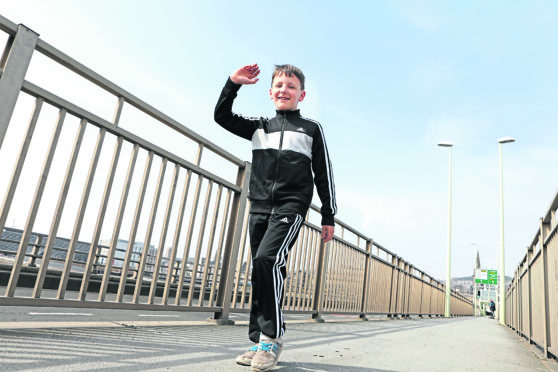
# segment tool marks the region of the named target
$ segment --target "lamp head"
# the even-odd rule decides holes
[[[515,139],[511,137],[503,137],[498,140],[498,141],[500,144],[509,143],[515,142]]]
[[[453,143],[449,142],[441,142],[437,144],[439,145],[437,146],[444,147],[452,147],[453,145]]]

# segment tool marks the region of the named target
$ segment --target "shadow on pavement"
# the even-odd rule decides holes
[[[313,363],[299,363],[283,362],[279,361],[277,365],[273,370],[275,372],[306,372],[310,371],[337,372],[341,370],[344,372],[397,372],[394,370],[377,369],[373,368],[359,367],[340,365],[333,365]]]

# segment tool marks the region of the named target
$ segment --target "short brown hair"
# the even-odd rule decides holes
[[[301,70],[298,68],[292,65],[288,64],[284,64],[282,65],[275,65],[275,69],[272,75],[272,82],[277,75],[285,74],[287,76],[296,76],[299,80],[301,84],[301,90],[304,90],[305,81],[305,77]]]

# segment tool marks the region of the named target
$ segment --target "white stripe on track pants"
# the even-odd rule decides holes
[[[288,254],[296,240],[304,220],[301,215],[294,213],[267,214],[257,213],[251,213],[249,223],[250,241],[253,267],[252,268],[252,300],[249,325],[249,338],[255,343],[259,342],[260,332],[271,338],[277,338],[283,336],[285,329],[283,315],[281,310],[283,299],[284,290],[283,286],[286,275],[286,266]]]

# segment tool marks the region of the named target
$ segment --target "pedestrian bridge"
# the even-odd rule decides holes
[[[328,316],[325,323],[287,319],[288,331],[285,336],[285,346],[275,371],[444,371],[550,371],[558,370],[554,361],[544,359],[539,349],[520,338],[511,330],[486,317],[439,318],[433,319],[407,318],[399,320],[375,319],[366,322],[353,318]],[[15,371],[26,370],[56,371],[63,370],[108,370],[131,371],[147,370],[228,371],[248,371],[247,367],[234,364],[234,357],[246,350],[247,323],[239,320],[235,326],[217,326],[206,323],[184,322],[169,326],[154,323],[148,327],[130,321],[123,325],[111,324],[83,323],[83,327],[53,328],[0,329],[0,352],[3,370]]]
[[[250,163],[237,158],[42,40],[34,31],[0,16],[0,32],[5,44],[0,66],[0,174],[11,175],[0,180],[1,205],[0,216],[0,306],[52,307],[204,312],[217,324],[233,324],[231,315],[248,313],[250,300],[250,252],[247,239],[248,198],[247,193]],[[366,319],[380,315],[386,318],[438,318],[443,314],[446,286],[369,237],[337,219],[337,233],[331,244],[320,243],[319,209],[313,205],[287,264],[288,276],[285,286],[284,313],[305,316],[317,322],[335,314]],[[558,202],[556,197],[506,296],[507,325],[543,349],[545,356],[556,355],[558,300],[556,294],[556,260],[556,211]],[[92,96],[79,91],[71,93],[27,79],[38,66],[54,65],[97,93]],[[451,290],[450,310],[453,317],[473,315],[473,303],[461,294]],[[99,97],[114,104],[113,114],[108,115],[95,105]],[[432,319],[427,324],[446,324],[447,320]]]

